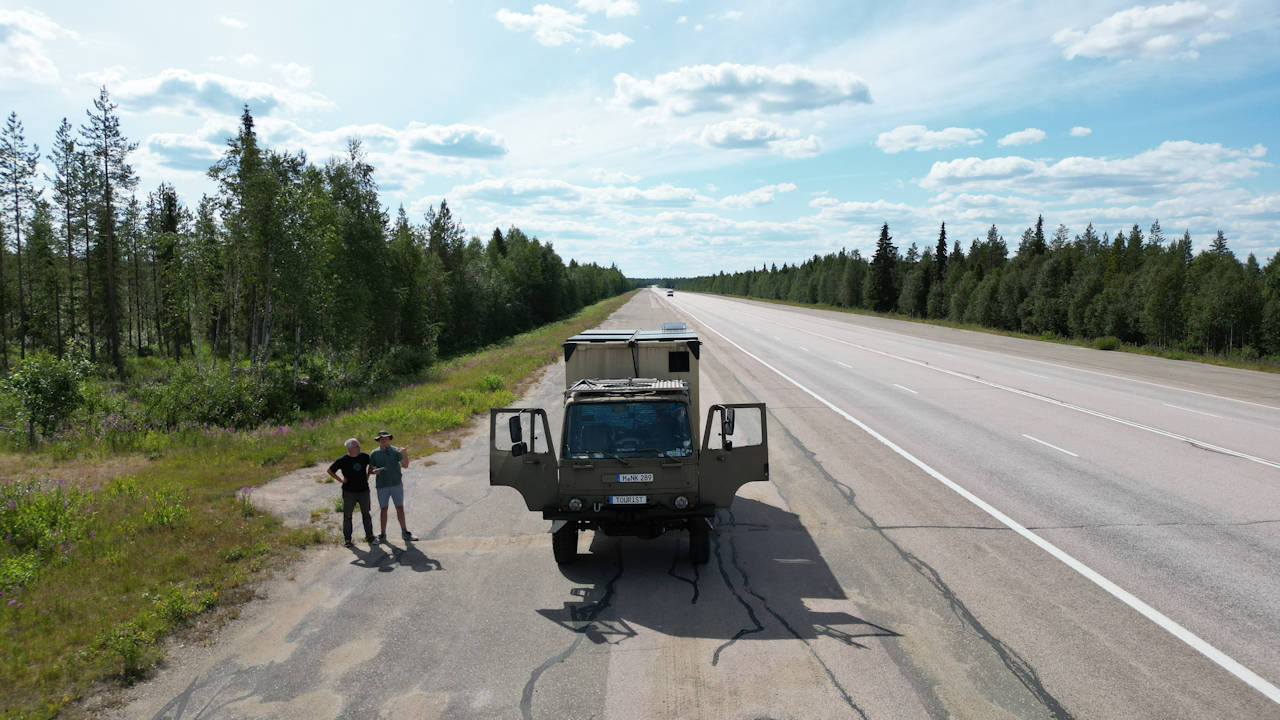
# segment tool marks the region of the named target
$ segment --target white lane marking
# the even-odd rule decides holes
[[[689,313],[698,323],[719,336],[728,343],[789,382],[868,434],[923,471],[992,517],[1068,566],[1160,627],[1236,677],[1260,692],[1274,703],[1280,704],[1280,689],[1165,615],[1040,536],[1024,527],[1002,512],[945,476],[884,436],[770,364]]]
[[[1037,443],[1038,443],[1074,457],[1079,457],[1079,455],[1073,452],[1067,450],[1024,433],[1022,436]]]
[[[801,346],[797,346],[798,348],[799,349],[805,352],[811,352],[808,348]]]
[[[1222,416],[1181,406],[1168,403],[1162,403],[1164,406],[1189,412],[1208,416],[1221,419]]]
[[[1194,445],[1203,448],[1243,459],[1276,469],[1280,469],[1280,462],[1270,460],[1212,444],[1183,435],[1122,418],[1074,404],[987,380],[979,377],[944,368],[903,356],[806,330],[799,328],[793,328],[797,331],[880,355],[916,365],[928,369],[1072,410]]]
[[[854,369],[853,367],[845,363],[838,360],[833,361],[839,365],[848,369]]]
[[[913,394],[918,394],[917,391],[911,389],[896,383],[892,385]]]
[[[1043,379],[1049,379],[1047,376],[1023,370],[1019,370],[1021,373],[1035,377]]]
[[[775,340],[781,342],[781,338],[778,336],[773,336]]]

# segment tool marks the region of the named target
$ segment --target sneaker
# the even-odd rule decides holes
[[[384,533],[383,533],[378,536],[378,543],[383,544],[387,542],[386,534]]]
[[[344,542],[344,547],[349,548],[353,548],[354,544],[351,539],[347,538]]]
[[[407,541],[416,541],[420,539],[410,531],[405,530],[402,534],[402,538]]]
[[[376,545],[378,544],[377,540],[374,537],[370,536],[365,538],[365,542],[371,545]]]

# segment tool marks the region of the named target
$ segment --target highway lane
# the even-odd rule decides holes
[[[1280,570],[1275,561],[1280,545],[1280,408],[1193,388],[1177,389],[1072,368],[1070,357],[1051,363],[912,336],[910,325],[896,332],[866,327],[847,317],[683,293],[672,304],[882,433],[920,459],[1131,592],[1274,684],[1280,674]],[[1263,398],[1279,384],[1274,376],[1256,374]]]
[[[1158,406],[1166,391],[1148,385],[1116,400],[1127,382],[1074,369],[1184,384],[1201,376],[1180,367],[1141,374],[1151,361],[916,325],[679,293],[673,299],[642,291],[604,327],[651,327],[683,316],[702,336],[702,402],[768,402],[771,482],[745,485],[714,531],[711,563],[692,568],[681,532],[653,540],[583,535],[574,565],[555,565],[546,524],[509,489],[487,486],[487,424],[457,434],[457,446],[413,462],[405,474],[409,523],[425,540],[378,549],[323,547],[272,580],[212,644],[171,648],[166,667],[107,714],[119,718],[386,717],[539,718],[1280,718],[1280,707],[1188,646],[743,351],[754,353],[839,405],[1268,679],[1276,678],[1275,472],[1272,468],[888,356],[901,355],[1053,396],[1120,416]],[[253,498],[297,524],[333,500],[318,467],[302,469],[254,491]],[[555,364],[514,405],[545,407],[558,436],[564,366]],[[1168,402],[1222,415],[1240,424],[1265,422],[1269,409],[1186,394]],[[1252,397],[1249,380],[1209,367],[1199,390]],[[1265,444],[1230,446],[1265,459]],[[1181,423],[1170,428],[1191,435],[1211,428]],[[1228,478],[1211,485],[1197,476],[1210,471]],[[1041,376],[1008,380],[1023,367]]]

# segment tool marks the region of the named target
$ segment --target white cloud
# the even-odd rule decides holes
[[[713,17],[729,21],[736,21],[741,19],[744,15],[743,11],[734,10],[730,10]]]
[[[761,187],[746,193],[726,196],[720,200],[720,205],[727,208],[736,209],[747,209],[774,202],[777,194],[792,192],[797,188],[793,183],[781,183]]]
[[[1093,132],[1091,128],[1082,126],[1073,126],[1070,131],[1070,136],[1075,137],[1084,137],[1089,135]]]
[[[217,16],[217,21],[224,26],[236,30],[243,30],[248,27],[248,23],[236,17],[224,15]]]
[[[998,145],[1003,146],[1017,146],[1033,144],[1041,141],[1046,137],[1046,133],[1042,130],[1035,128],[1026,128],[1026,129],[1010,133],[997,141]]]
[[[676,21],[677,24],[685,24],[689,21],[688,20],[687,16],[680,16]]]
[[[740,118],[705,126],[698,137],[700,143],[708,147],[733,150],[766,149],[792,157],[807,157],[818,153],[821,149],[820,139],[813,135],[802,137],[799,131],[771,122],[750,118]]]
[[[1147,7],[1140,5],[1112,14],[1083,32],[1069,27],[1053,34],[1053,42],[1063,48],[1063,56],[1069,60],[1079,57],[1110,58],[1181,55],[1194,58],[1199,54],[1193,49],[1229,37],[1224,33],[1202,32],[1206,25],[1230,15],[1229,11],[1214,11],[1200,2],[1177,2],[1172,4]]]
[[[0,9],[0,79],[8,79],[39,84],[52,84],[58,82],[60,75],[45,43],[64,38],[77,39],[76,33],[61,26],[47,16],[37,11]]]
[[[1262,145],[1241,149],[1228,148],[1216,143],[1209,144],[1186,141],[1166,141],[1156,148],[1125,158],[1068,157],[1056,162],[1015,157],[983,159],[971,157],[935,163],[919,184],[927,190],[1008,190],[1058,196],[1062,202],[1075,202],[1106,197],[1116,201],[1215,189],[1255,175],[1259,169],[1272,165],[1262,160],[1268,150]]]
[[[256,66],[261,62],[259,57],[252,53],[245,53],[235,58],[233,62],[242,67],[252,67]]]
[[[622,72],[614,77],[616,103],[637,110],[656,108],[669,115],[681,116],[704,112],[785,113],[822,108],[845,103],[871,103],[868,85],[858,76],[843,70],[818,70],[792,65],[770,67],[722,63],[718,65],[687,66],[645,81]]]
[[[599,183],[610,184],[632,184],[637,182],[641,179],[640,176],[628,174],[624,172],[613,170],[607,170],[600,168],[593,168],[588,171],[588,177]]]
[[[488,158],[499,157],[508,153],[505,141],[498,133],[485,128],[459,124],[444,126],[413,123],[402,135],[402,144],[408,150],[452,157],[471,158]]]
[[[299,88],[304,88],[310,85],[312,80],[312,76],[310,67],[294,62],[273,65],[273,67],[284,78],[285,82],[294,87]]]
[[[631,38],[621,33],[602,34],[594,31],[590,31],[591,43],[593,45],[609,47],[613,49],[618,49],[633,42]]]
[[[497,12],[496,19],[507,29],[514,32],[532,32],[536,41],[544,46],[555,47],[572,44],[577,45],[587,42],[616,49],[633,41],[623,33],[602,34],[584,27],[587,18],[586,14],[574,13],[553,5],[539,4],[534,7],[532,14],[520,13],[503,8]]]
[[[639,11],[639,7],[635,0],[578,0],[575,6],[589,13],[604,13],[608,18],[636,15]]]
[[[196,73],[182,69],[168,69],[153,77],[127,81],[118,85],[114,93],[124,108],[137,111],[161,109],[185,113],[212,113],[238,115],[246,103],[255,115],[267,115],[281,108],[296,112],[331,108],[334,104],[323,96],[285,89],[263,82],[241,80],[214,73]]]
[[[885,152],[891,154],[909,150],[924,151],[947,148],[959,145],[975,145],[981,143],[986,135],[984,130],[973,128],[949,127],[942,130],[932,131],[922,125],[904,125],[878,135],[875,145]]]
[[[600,187],[591,187],[576,185],[557,179],[537,177],[533,178],[492,178],[452,188],[449,196],[501,206],[538,206],[544,211],[571,211],[575,213],[599,214],[613,208],[658,207],[684,207],[713,204],[714,200],[700,194],[694,189],[664,184],[649,188],[643,188],[631,185],[608,185]]]
[[[81,83],[91,85],[97,87],[105,85],[111,86],[123,79],[127,73],[127,68],[122,65],[114,65],[98,71],[81,73],[77,75],[76,80]]]

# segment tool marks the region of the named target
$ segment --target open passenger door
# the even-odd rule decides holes
[[[728,509],[740,486],[748,482],[768,480],[768,453],[765,403],[747,404],[721,404],[710,406],[704,431],[700,468],[700,502]]]
[[[490,410],[490,484],[494,486],[511,486],[521,493],[529,510],[538,511],[554,505],[557,495],[557,462],[545,411],[537,408],[498,408]]]

